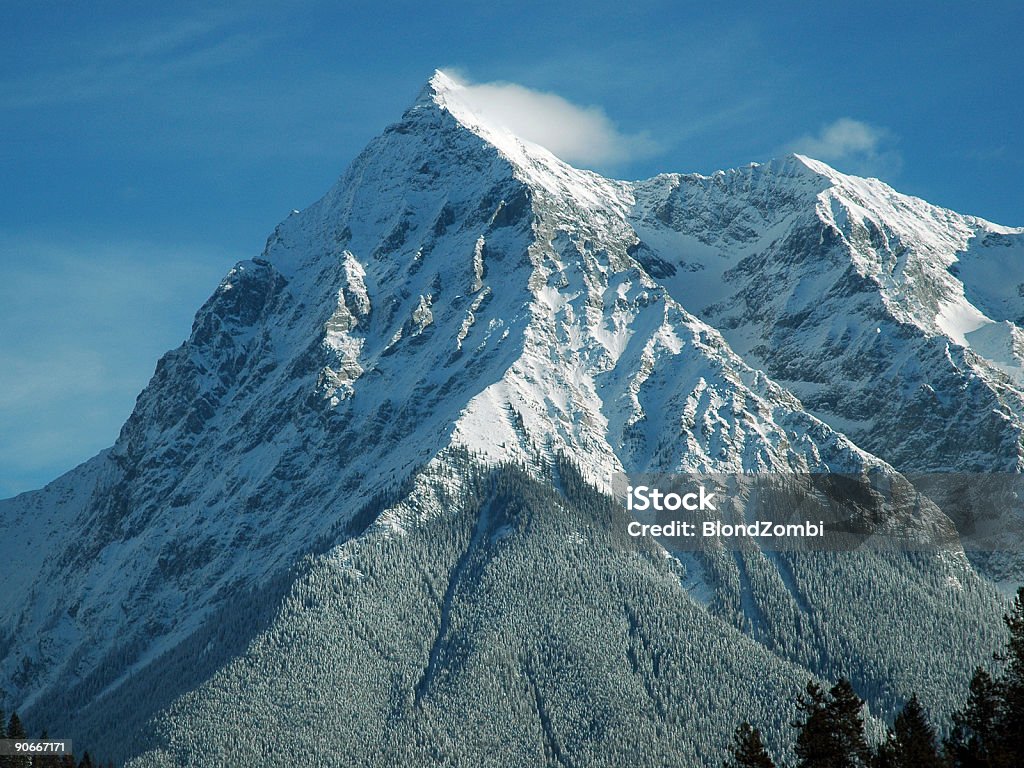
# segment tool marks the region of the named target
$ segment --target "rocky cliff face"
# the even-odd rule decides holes
[[[41,490],[0,503],[2,554],[12,566],[12,588],[0,601],[4,680],[16,703],[47,722],[150,765],[245,757],[255,763],[317,753],[316,735],[331,730],[329,751],[371,764],[477,760],[599,765],[632,755],[681,760],[716,759],[729,733],[714,724],[735,711],[759,712],[781,733],[789,714],[771,710],[809,675],[851,675],[880,717],[916,689],[939,711],[948,711],[970,670],[998,644],[998,594],[960,551],[923,555],[793,555],[758,550],[683,555],[617,537],[614,506],[601,496],[613,472],[702,471],[788,472],[1019,469],[1018,298],[993,276],[993,263],[1020,248],[1023,233],[938,209],[799,157],[708,177],[668,175],[630,185],[578,170],[472,113],[454,83],[438,72],[403,118],[373,141],[323,199],[279,225],[261,257],[235,266],[197,315],[189,341],[163,357],[114,447]]]

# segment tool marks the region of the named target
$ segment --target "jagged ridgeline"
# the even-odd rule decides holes
[[[0,502],[0,685],[27,725],[137,764],[281,765],[316,759],[339,765],[714,765],[723,755],[739,712],[759,726],[771,745],[783,744],[792,701],[808,680],[849,678],[875,718],[890,719],[914,690],[940,719],[960,706],[972,668],[1001,646],[1004,585],[1022,564],[1014,547],[985,558],[960,550],[908,553],[673,552],[625,537],[621,510],[602,493],[615,473],[895,473],[1019,467],[1023,400],[1018,394],[1017,296],[993,276],[992,255],[1018,253],[1023,232],[942,210],[798,156],[706,177],[671,174],[627,184],[573,168],[476,113],[457,83],[438,73],[400,120],[374,139],[324,198],[280,223],[260,257],[236,265],[197,314],[189,340],[163,357],[114,446],[40,490]],[[985,508],[982,522],[999,530],[1013,510]],[[923,523],[950,523],[929,505]]]

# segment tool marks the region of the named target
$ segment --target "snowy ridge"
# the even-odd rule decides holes
[[[459,94],[465,87],[438,69],[418,99],[417,105],[430,109],[436,106],[451,114],[460,124],[492,145],[514,168],[518,178],[538,189],[565,200],[570,200],[584,209],[599,210],[611,206],[623,212],[627,204],[623,196],[626,185],[606,179],[595,173],[574,168],[560,160],[546,148],[517,136],[507,128],[475,110]]]
[[[648,253],[664,265],[662,281],[675,297],[721,331],[745,360],[790,388],[810,410],[898,468],[924,471],[1017,469],[1021,464],[1021,394],[1015,383],[1014,323],[1024,317],[1020,248],[1024,247],[1024,230],[1002,227],[900,194],[878,180],[853,178],[799,155],[710,177],[669,176],[638,183],[632,220]],[[908,412],[919,416],[912,431],[902,426]]]

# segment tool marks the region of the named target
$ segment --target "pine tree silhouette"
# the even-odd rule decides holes
[[[836,768],[848,766],[852,767],[870,765],[871,751],[866,740],[862,712],[864,701],[856,695],[849,680],[841,679],[829,692],[831,700],[827,707],[828,720],[835,740],[837,761],[830,764]]]
[[[997,764],[994,760],[1001,707],[999,685],[986,670],[978,666],[971,680],[968,698],[964,709],[952,715],[953,728],[945,746],[946,754],[958,768],[988,768]]]
[[[16,712],[13,711],[7,725],[7,738],[12,739],[27,739],[27,734]],[[10,768],[29,768],[31,765],[31,757],[26,754],[22,755],[16,755],[7,757],[6,765]]]
[[[795,747],[795,752],[798,758],[798,768],[826,768],[830,765],[832,745],[828,727],[826,712],[826,693],[812,680],[807,683],[805,693],[797,698],[797,708],[803,718],[791,724],[798,729]]]
[[[61,757],[56,754],[51,753],[47,754],[40,754],[34,757],[32,763],[32,768],[61,768]],[[38,739],[43,742],[49,741],[48,732],[44,730]]]
[[[894,738],[892,742],[892,764],[898,768],[941,768],[943,764],[937,748],[935,729],[928,721],[924,710],[915,693],[896,717],[894,724]]]
[[[737,728],[733,737],[733,742],[729,748],[732,758],[724,762],[724,768],[775,768],[775,764],[768,754],[763,743],[760,731],[746,722],[742,722]]]
[[[1000,758],[1005,764],[1015,766],[1024,766],[1024,586],[1018,590],[1011,613],[1003,616],[1010,635],[1007,645],[1006,666],[1001,683],[1002,703],[1001,722],[999,730],[999,748]]]
[[[797,768],[861,768],[870,764],[872,753],[866,742],[862,713],[863,701],[857,696],[848,680],[842,679],[827,694],[813,681],[808,682],[805,693],[798,698],[797,707],[804,717],[793,724],[799,731],[796,739],[795,752],[798,758]]]

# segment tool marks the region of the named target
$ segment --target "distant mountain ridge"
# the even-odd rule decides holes
[[[887,716],[914,689],[937,711],[948,713],[972,668],[1000,644],[996,582],[1019,576],[1019,557],[972,563],[964,554],[799,556],[759,551],[677,557],[653,547],[616,548],[607,529],[605,490],[612,472],[1021,470],[1022,380],[1019,335],[1024,302],[1009,278],[1024,232],[961,216],[798,156],[705,177],[670,174],[631,184],[578,170],[472,112],[454,81],[438,72],[400,121],[375,138],[323,199],[278,225],[261,257],[236,265],[197,314],[189,340],[163,357],[114,446],[41,490],[0,502],[1,547],[12,587],[0,600],[0,670],[13,705],[138,765],[231,763],[236,752],[257,765],[316,753],[325,724],[334,735],[319,747],[356,764],[609,764],[642,753],[651,759],[715,762],[729,735],[717,725],[735,711],[761,713],[768,734],[782,732],[789,716],[772,708],[810,675],[852,677],[877,717]]]

